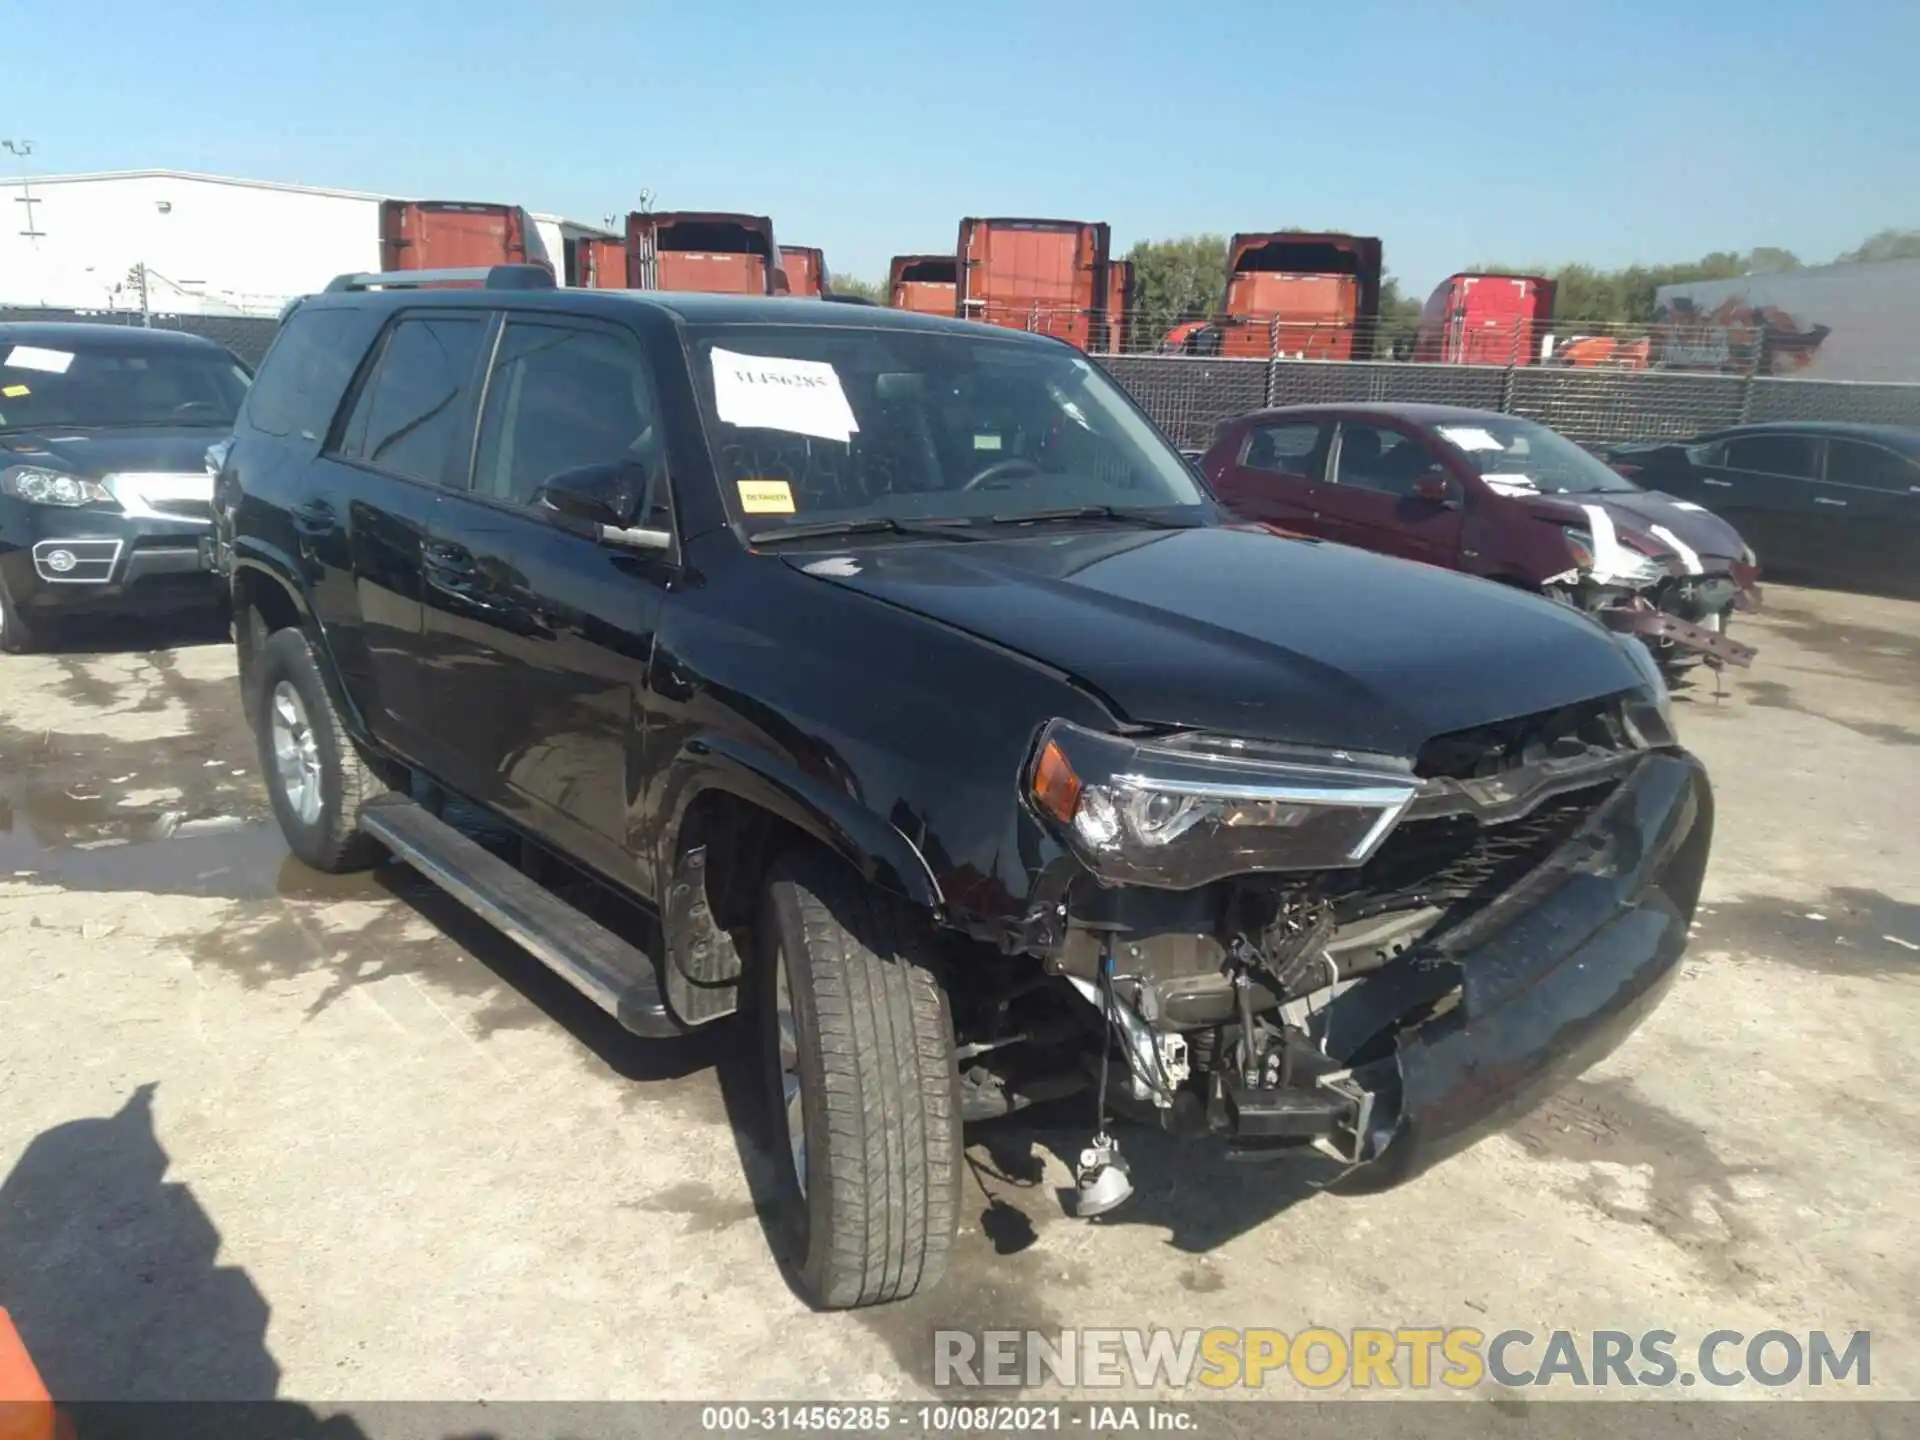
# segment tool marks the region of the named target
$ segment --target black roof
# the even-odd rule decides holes
[[[185,350],[210,350],[227,354],[216,342],[186,332],[116,324],[59,321],[55,322],[0,322],[0,342],[58,349]]]
[[[1701,439],[1724,439],[1747,435],[1792,434],[1871,441],[1920,457],[1920,427],[1913,427],[1861,422],[1807,420],[1758,422],[1727,427],[1710,432]]]
[[[809,297],[741,295],[641,290],[603,290],[567,287],[548,289],[487,290],[466,288],[394,289],[323,293],[306,298],[303,305],[470,306],[599,315],[610,319],[631,314],[636,307],[651,308],[692,324],[797,325],[942,333],[1047,345],[1062,343],[1045,336],[948,317],[935,316],[887,307],[837,304]]]

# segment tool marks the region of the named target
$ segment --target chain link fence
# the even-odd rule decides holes
[[[196,314],[154,314],[143,317],[138,311],[79,311],[67,309],[0,308],[0,322],[76,322],[162,329],[202,336],[228,349],[250,368],[258,367],[278,327],[277,318]]]
[[[1729,425],[1764,420],[1870,421],[1920,427],[1920,383],[1842,382],[1668,371],[1445,365],[1361,361],[1237,360],[1182,356],[1096,356],[1182,450],[1203,450],[1219,422],[1253,409],[1286,405],[1353,403],[1432,403],[1509,413],[1536,420],[1592,448],[1627,441],[1687,438]]]

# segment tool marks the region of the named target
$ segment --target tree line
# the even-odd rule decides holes
[[[1802,269],[1804,262],[1789,250],[1763,246],[1744,252],[1718,251],[1689,262],[1629,266],[1610,270],[1578,262],[1552,266],[1520,266],[1507,263],[1483,263],[1464,267],[1473,271],[1546,275],[1557,282],[1556,313],[1571,320],[1625,324],[1650,322],[1654,315],[1654,296],[1661,286]],[[1216,311],[1222,303],[1227,279],[1228,238],[1217,233],[1138,242],[1125,255],[1135,269],[1133,312],[1147,330],[1170,328],[1177,321]],[[1403,294],[1398,280],[1389,273],[1381,282],[1381,340],[1399,353],[1399,339],[1410,345],[1424,296]],[[1851,263],[1920,257],[1920,230],[1887,229],[1825,263]],[[886,302],[885,285],[833,272],[829,288]]]

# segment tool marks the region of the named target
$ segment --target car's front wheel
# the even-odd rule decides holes
[[[380,858],[380,846],[357,828],[362,807],[387,789],[367,765],[344,729],[317,666],[308,640],[298,628],[276,630],[254,656],[255,673],[247,679],[260,703],[255,708],[255,724],[262,770],[272,806],[292,853],[314,869],[336,873],[366,868]]]
[[[18,654],[29,653],[43,647],[48,640],[47,627],[44,623],[30,623],[21,616],[6,588],[4,581],[0,581],[0,652]]]
[[[780,1160],[780,1228],[804,1298],[821,1308],[850,1308],[901,1299],[935,1283],[944,1271],[957,1223],[962,1162],[960,1106],[950,1013],[942,984],[925,960],[926,934],[911,911],[828,854],[803,849],[776,862],[767,888],[759,974],[761,1039]]]

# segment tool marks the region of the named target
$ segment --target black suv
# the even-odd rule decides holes
[[[211,609],[220,593],[211,581],[211,447],[225,441],[247,389],[249,373],[229,351],[197,336],[104,324],[0,322],[0,649],[23,652],[49,640],[64,616],[105,611],[148,614],[183,607]]]
[[[1646,650],[1567,608],[1488,582],[1225,520],[1193,470],[1101,369],[1067,344],[968,322],[790,299],[548,290],[522,270],[499,269],[460,289],[404,289],[401,276],[345,277],[294,310],[264,363],[218,483],[216,514],[232,585],[242,682],[276,813],[297,856],[334,871],[395,853],[474,907],[641,1035],[666,1036],[744,1012],[782,1152],[791,1273],[814,1304],[845,1307],[905,1297],[942,1271],[959,1207],[963,1123],[1091,1089],[1079,1208],[1096,1214],[1126,1197],[1126,1163],[1104,1123],[1115,1112],[1261,1157],[1323,1154],[1355,1189],[1393,1184],[1463,1146],[1605,1052],[1654,1005],[1675,972],[1706,866],[1713,802],[1702,768],[1674,742],[1660,677]],[[659,920],[609,928],[535,877],[580,872]],[[474,810],[515,842],[487,847],[445,818]]]

